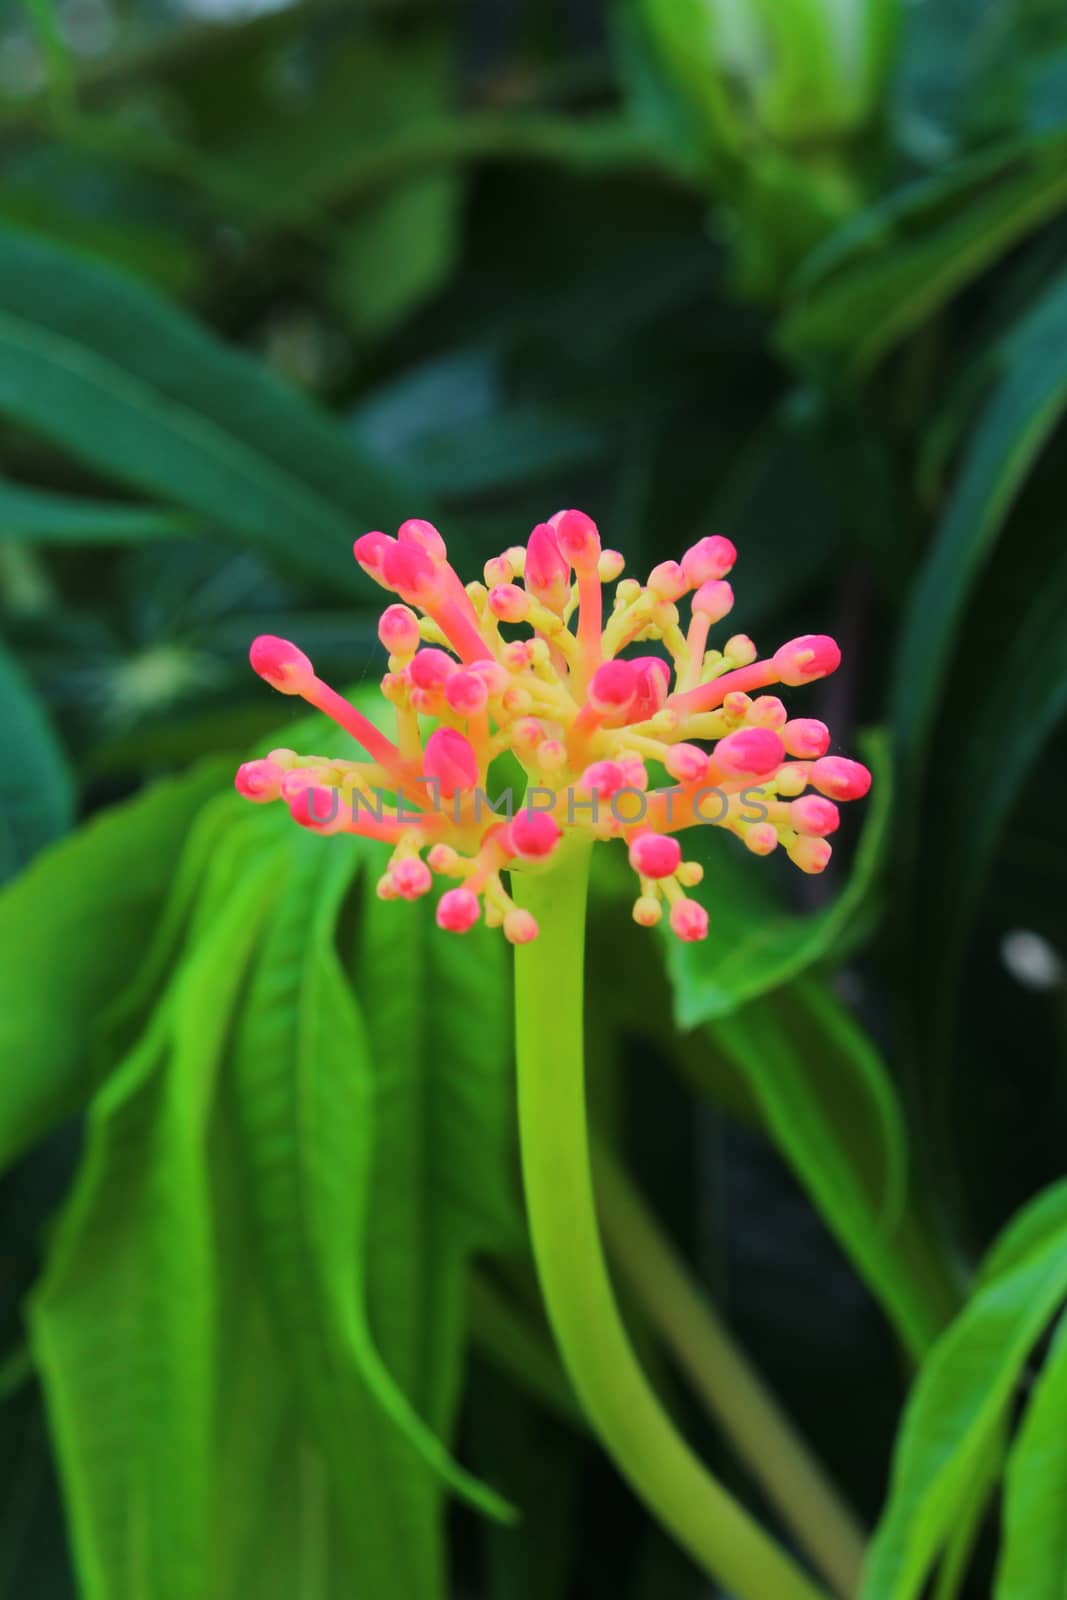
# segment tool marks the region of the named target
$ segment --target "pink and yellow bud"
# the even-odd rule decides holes
[[[426,778],[438,784],[442,795],[449,799],[457,794],[475,788],[479,777],[478,757],[468,739],[456,730],[448,728],[440,728],[430,735],[425,747],[423,769]]]
[[[775,653],[773,660],[780,681],[787,686],[799,686],[827,676],[837,669],[841,658],[839,647],[831,637],[824,635],[804,635],[781,646]]]
[[[470,890],[464,887],[458,887],[446,891],[438,902],[436,910],[436,919],[438,926],[447,931],[455,933],[466,933],[480,918],[480,904],[477,896]]]
[[[310,659],[291,642],[273,635],[260,635],[251,644],[249,656],[253,670],[279,692],[289,695],[303,695],[314,678],[314,669]]]
[[[681,563],[689,585],[695,589],[706,583],[722,579],[733,567],[737,558],[736,548],[729,539],[715,534],[701,539],[684,553]]]
[[[406,657],[413,656],[421,642],[417,615],[403,604],[394,604],[386,608],[379,621],[378,630],[379,640],[391,656]]]
[[[661,879],[673,876],[681,862],[681,850],[677,840],[671,836],[648,832],[632,840],[629,850],[630,866],[643,877],[651,879]]]

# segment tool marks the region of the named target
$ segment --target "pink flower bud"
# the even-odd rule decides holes
[[[407,671],[410,681],[418,688],[428,692],[439,692],[458,669],[455,661],[446,651],[433,647],[419,649],[408,665]]]
[[[379,531],[371,531],[356,539],[353,546],[353,552],[357,562],[367,574],[380,583],[383,582],[382,567],[386,550],[396,542],[392,538]]]
[[[722,579],[732,569],[737,557],[736,549],[731,541],[719,535],[713,535],[701,539],[684,553],[681,564],[689,584],[695,588],[709,581]]]
[[[790,824],[801,834],[822,838],[838,829],[840,822],[840,814],[837,807],[833,802],[818,795],[807,795],[790,802]]]
[[[822,793],[843,801],[861,798],[869,791],[872,782],[870,771],[861,763],[842,757],[826,756],[814,762],[809,773],[810,782]]]
[[[518,585],[507,583],[497,585],[490,590],[487,597],[489,609],[499,620],[509,623],[519,623],[528,615],[530,604],[530,596]]]
[[[491,697],[503,694],[510,684],[510,677],[506,669],[496,661],[486,659],[471,663],[468,670],[480,677],[485,684],[488,693]]]
[[[270,759],[262,759],[244,763],[235,774],[235,787],[242,797],[256,803],[268,802],[279,798],[286,770]]]
[[[778,734],[769,729],[745,728],[726,735],[715,747],[714,760],[717,766],[735,774],[763,777],[776,770],[784,758],[784,746]]]
[[[664,762],[667,772],[678,781],[684,783],[693,783],[702,781],[706,775],[709,761],[708,754],[695,745],[686,743],[678,743],[668,749]]]
[[[490,588],[510,585],[515,575],[515,569],[507,554],[490,558],[484,565],[483,574],[486,585]]]
[[[805,759],[821,757],[829,747],[830,739],[830,732],[826,724],[816,719],[806,718],[790,719],[780,731],[787,753],[794,757]]]
[[[721,580],[709,580],[702,584],[693,595],[691,603],[693,613],[707,618],[710,624],[717,623],[730,612],[734,604],[734,594],[730,584]]]
[[[380,641],[390,655],[405,656],[411,655],[417,650],[420,640],[418,620],[414,612],[404,605],[394,604],[387,607],[379,619],[378,634]]]
[[[439,728],[427,740],[424,755],[423,769],[426,777],[437,782],[443,795],[450,798],[457,793],[474,788],[478,781],[479,772],[477,756],[469,741],[455,729]]]
[[[480,906],[477,896],[470,890],[464,887],[458,887],[445,892],[438,902],[436,910],[436,921],[438,926],[447,931],[458,933],[465,933],[478,921],[480,914]]]
[[[667,663],[658,656],[635,657],[630,664],[637,670],[637,689],[628,713],[627,721],[636,723],[649,719],[662,707],[667,698],[670,686],[670,669]]]
[[[800,836],[787,846],[787,853],[791,861],[801,870],[810,875],[820,874],[830,861],[832,854],[832,847],[825,838],[807,836]]]
[[[254,640],[250,648],[250,660],[253,670],[274,688],[287,695],[298,695],[307,691],[314,676],[314,669],[310,659],[291,642],[272,635],[261,635]]]
[[[752,702],[747,717],[749,725],[770,728],[782,734],[788,719],[787,708],[777,696],[761,695]]]
[[[527,589],[553,611],[562,612],[570,590],[570,563],[561,551],[555,531],[547,524],[541,523],[532,530],[526,552],[524,575]]]
[[[639,756],[632,754],[621,754],[618,759],[618,765],[623,776],[624,787],[642,792],[647,791],[649,780],[648,772],[643,759]]]
[[[601,542],[596,524],[589,516],[579,510],[564,510],[551,519],[560,551],[577,572],[587,572],[596,569],[601,551]]]
[[[669,560],[657,565],[650,573],[647,583],[648,590],[659,600],[670,602],[676,601],[687,592],[689,585],[686,575],[681,565],[677,561]]]
[[[441,596],[441,574],[438,561],[427,553],[419,543],[410,542],[404,544],[394,543],[386,548],[382,560],[381,571],[384,584],[412,603],[421,606],[431,604]]]
[[[762,856],[770,854],[778,845],[779,841],[776,829],[769,823],[764,822],[755,824],[746,830],[743,837],[746,848],[755,855]]]
[[[633,661],[616,660],[603,663],[594,674],[588,690],[588,702],[599,712],[605,715],[618,715],[624,713],[632,703],[638,691],[640,679],[639,669]]]
[[[708,915],[702,905],[688,898],[683,898],[676,901],[671,907],[669,917],[670,927],[677,937],[686,942],[697,942],[706,938],[708,930]]]
[[[625,559],[621,552],[611,549],[604,549],[601,553],[597,566],[598,575],[602,583],[613,582],[620,577],[625,567]]]
[[[418,546],[437,563],[447,560],[447,549],[443,538],[433,524],[421,519],[407,519],[398,530],[398,539],[401,544],[413,544]]]
[[[562,835],[562,830],[554,818],[547,813],[523,810],[516,813],[507,830],[508,840],[513,853],[522,859],[541,859],[551,855]]]
[[[607,799],[627,786],[624,771],[616,761],[604,760],[593,763],[587,767],[579,779],[579,787],[584,791]]]
[[[298,824],[314,832],[337,832],[343,824],[345,814],[338,788],[309,783],[287,797],[290,813]]]
[[[488,701],[488,690],[482,677],[470,670],[461,670],[453,673],[448,679],[445,686],[445,697],[450,707],[460,715],[471,716],[484,709]]]
[[[776,651],[773,659],[780,681],[788,686],[799,686],[826,676],[833,672],[840,663],[841,656],[839,647],[831,637],[824,635],[804,635],[783,645]]]
[[[413,900],[420,897],[429,891],[432,883],[432,877],[429,867],[419,857],[411,857],[400,860],[392,867],[389,875],[397,895],[407,900]]]
[[[516,908],[506,913],[503,923],[503,932],[511,944],[525,944],[536,938],[539,932],[538,925],[531,913],[523,909]]]
[[[630,866],[643,877],[654,879],[666,878],[673,875],[681,860],[681,850],[676,838],[651,832],[640,835],[632,841],[629,851]]]

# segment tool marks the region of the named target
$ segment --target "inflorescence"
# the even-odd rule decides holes
[[[360,762],[279,750],[239,768],[236,789],[253,802],[283,799],[297,823],[320,834],[352,833],[386,841],[395,848],[378,888],[382,898],[414,899],[430,891],[434,873],[455,883],[437,901],[437,924],[464,933],[482,916],[517,944],[536,937],[536,921],[509,896],[502,872],[543,870],[570,837],[625,840],[639,884],[633,919],[652,927],[667,907],[671,929],[685,941],[706,937],[708,913],[686,893],[703,875],[698,863],[684,860],[675,834],[700,823],[727,828],[758,856],[782,846],[801,871],[818,874],[830,860],[839,802],[866,794],[871,774],[857,761],[828,755],[830,732],[820,720],[790,717],[781,699],[758,690],[811,683],[836,669],[841,651],[828,635],[803,635],[761,660],[747,635],[732,634],[719,649],[708,649],[709,632],[732,610],[733,544],[719,535],[702,538],[677,561],[658,564],[643,584],[622,576],[624,557],[602,547],[596,524],[581,511],[565,510],[533,529],[528,542],[486,562],[483,583],[461,584],[438,531],[426,520],[405,521],[395,539],[375,531],[355,541],[355,557],[367,575],[400,599],[383,611],[377,631],[390,659],[380,688],[396,714],[394,740],[316,675],[308,657],[289,641],[262,635],[251,645],[251,665],[268,683],[324,712],[367,752]],[[490,794],[489,765],[507,751],[519,760],[529,785],[516,806]],[[622,655],[647,640],[662,645],[665,655]],[[605,622],[603,588],[612,583],[615,597]],[[683,627],[678,603],[690,596],[690,621]]]

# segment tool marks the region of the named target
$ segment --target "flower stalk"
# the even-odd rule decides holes
[[[516,1038],[523,1179],[535,1259],[549,1317],[569,1376],[598,1437],[631,1487],[699,1565],[739,1600],[825,1600],[822,1592],[715,1479],[692,1452],[662,1408],[636,1360],[618,1310],[599,1235],[590,1162],[583,1064],[583,990],[585,917],[590,847],[575,843],[543,873],[516,875],[515,898],[537,919],[541,937],[515,949]]]

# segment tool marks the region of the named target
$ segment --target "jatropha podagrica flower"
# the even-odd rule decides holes
[[[535,919],[511,900],[502,873],[545,869],[569,837],[624,840],[639,887],[632,914],[639,925],[654,926],[667,908],[671,929],[685,941],[706,937],[708,913],[686,893],[702,879],[700,864],[684,860],[676,834],[701,823],[726,828],[757,856],[782,846],[801,871],[821,873],[830,858],[839,802],[865,795],[871,776],[861,763],[827,754],[831,736],[822,721],[791,717],[781,699],[760,690],[805,685],[835,670],[841,655],[833,638],[806,634],[761,660],[751,639],[738,633],[709,650],[709,634],[731,611],[735,547],[721,535],[702,538],[677,560],[656,565],[644,584],[622,576],[624,557],[602,547],[596,524],[581,511],[566,509],[533,529],[528,542],[486,562],[483,583],[461,584],[438,531],[426,520],[405,521],[395,538],[373,531],[355,541],[355,558],[371,578],[400,599],[382,612],[378,632],[390,660],[380,688],[396,713],[393,739],[317,676],[308,657],[285,639],[262,635],[251,645],[251,665],[269,684],[325,713],[367,752],[363,763],[278,749],[239,768],[235,786],[251,801],[284,800],[298,824],[321,834],[351,833],[387,841],[395,848],[378,890],[382,898],[414,899],[430,891],[434,874],[452,882],[437,904],[437,924],[464,933],[482,916],[517,944],[537,936]],[[529,780],[524,796],[490,795],[489,763],[510,750]],[[664,654],[622,654],[647,642],[659,643]],[[684,627],[678,604],[688,596],[691,620]],[[604,586],[616,586],[605,618]]]

